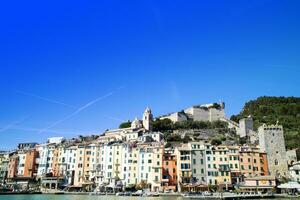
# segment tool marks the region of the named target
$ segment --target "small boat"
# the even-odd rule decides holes
[[[139,190],[133,193],[131,193],[131,196],[143,196],[143,191],[141,190]]]
[[[131,193],[127,192],[120,192],[116,193],[116,196],[131,196]]]
[[[53,193],[56,195],[61,195],[66,193],[62,191],[58,191]]]
[[[106,193],[104,192],[93,192],[89,193],[89,195],[106,195]]]
[[[146,193],[145,193],[141,196],[146,197],[159,197],[159,194],[154,192],[148,192]]]

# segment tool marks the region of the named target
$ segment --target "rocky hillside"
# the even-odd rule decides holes
[[[255,100],[252,100],[246,103],[242,111],[237,115],[231,116],[231,120],[238,122],[239,119],[252,115],[254,119],[254,127],[256,128],[260,125],[264,123],[269,124],[274,124],[278,121],[283,126],[285,131],[285,135],[286,145],[288,149],[295,148],[300,148],[300,98],[296,97],[273,97],[263,96],[265,97],[260,97]]]

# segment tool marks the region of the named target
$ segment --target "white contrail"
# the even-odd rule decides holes
[[[72,108],[76,109],[76,107],[72,105],[68,104],[55,100],[44,97],[34,94],[22,91],[17,91],[17,93],[22,94],[24,95],[33,97],[39,99],[50,102],[56,104],[61,105]]]
[[[76,111],[67,116],[62,119],[55,122],[49,126],[39,131],[39,133],[40,133],[44,132],[53,127],[71,118],[76,115],[82,111],[86,109],[95,103],[108,97],[112,95],[113,93],[114,92],[110,92],[106,94],[91,101],[77,109]]]
[[[0,128],[0,132],[3,132],[7,130],[12,129],[12,126],[13,128],[16,124],[20,123],[26,119],[27,117],[20,120],[12,122],[2,128]]]

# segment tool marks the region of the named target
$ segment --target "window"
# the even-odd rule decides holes
[[[193,164],[196,164],[196,159],[193,159]]]
[[[193,169],[193,173],[196,174],[196,169]]]

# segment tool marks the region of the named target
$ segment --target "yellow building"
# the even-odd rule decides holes
[[[218,169],[218,176],[216,177],[217,183],[220,187],[229,187],[227,186],[231,185],[231,177],[229,164],[228,149],[226,146],[218,146],[213,148],[213,167],[216,169]]]
[[[228,150],[229,168],[230,168],[231,176],[231,180],[232,184],[239,183],[240,181],[241,174],[240,167],[240,156],[239,151],[240,147],[238,146],[227,146]]]
[[[175,149],[175,153],[177,156],[177,168],[178,186],[178,191],[181,192],[185,186],[191,184],[192,175],[191,160],[191,152],[189,148],[188,149],[188,144],[183,144]]]
[[[74,186],[77,186],[82,187],[85,181],[84,172],[84,168],[86,163],[85,163],[87,159],[85,145],[81,144],[77,146],[77,149],[75,161],[74,173],[75,171],[74,178]]]
[[[158,143],[153,143],[152,150],[152,169],[149,175],[149,180],[151,184],[151,191],[157,192],[161,191],[162,185],[161,186],[162,178],[162,168],[163,160],[162,162],[163,157],[164,147],[162,144]]]

